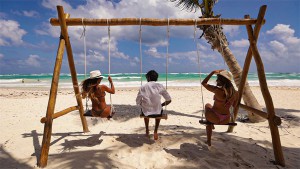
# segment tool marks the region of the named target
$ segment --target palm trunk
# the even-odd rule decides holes
[[[222,29],[219,25],[215,25],[213,26],[206,26],[200,27],[204,32],[204,36],[207,41],[212,45],[212,49],[217,49],[220,54],[221,54],[233,75],[234,81],[237,87],[239,87],[242,73],[242,69],[228,46],[228,43],[225,35],[223,34]],[[246,81],[242,98],[243,98],[245,105],[247,105],[256,109],[261,110],[263,110],[262,109],[257,100],[253,94],[247,81]],[[253,113],[248,111],[248,115],[250,122],[261,122],[267,120]]]

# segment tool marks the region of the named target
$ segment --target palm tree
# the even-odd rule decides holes
[[[221,25],[201,25],[197,27],[203,31],[203,32],[200,38],[203,37],[207,40],[213,50],[217,50],[221,54],[234,77],[234,81],[237,87],[240,85],[240,81],[242,74],[242,69],[229,47],[228,42],[224,33],[222,29],[223,29]],[[170,0],[171,2],[175,2],[177,7],[193,11],[201,10],[202,14],[201,18],[219,18],[221,15],[214,15],[213,11],[213,7],[218,0],[203,0],[201,5],[198,0]],[[253,94],[247,81],[246,81],[242,98],[243,98],[245,104],[256,109],[261,110],[262,109],[257,100]],[[265,119],[252,113],[248,111],[248,117],[251,122],[258,122],[265,121]]]

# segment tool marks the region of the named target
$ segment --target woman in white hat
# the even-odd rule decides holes
[[[90,76],[89,78],[84,80],[80,85],[82,86],[82,90],[81,94],[83,99],[87,97],[92,100],[92,107],[91,114],[86,114],[88,113],[84,114],[88,116],[90,115],[96,117],[107,118],[111,118],[114,113],[113,111],[111,115],[111,106],[107,105],[105,99],[106,92],[113,94],[115,93],[115,90],[113,82],[111,77],[109,75],[108,77],[108,81],[109,81],[111,85],[110,89],[108,86],[101,84],[100,86],[101,81],[103,78],[100,71],[99,70],[95,70],[90,72]]]
[[[205,117],[208,122],[210,122],[206,127],[207,137],[207,141],[208,145],[211,145],[211,139],[212,129],[214,128],[213,124],[225,124],[229,123],[230,119],[230,107],[233,106],[233,107],[237,106],[238,94],[238,93],[234,88],[232,82],[231,84],[232,76],[231,72],[230,72],[226,70],[214,70],[202,81],[202,85],[208,90],[214,93],[214,102],[212,106],[209,102],[205,106]],[[216,86],[208,84],[209,79],[214,75],[215,74],[217,75]]]

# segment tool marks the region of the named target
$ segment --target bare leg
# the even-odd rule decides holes
[[[146,137],[149,137],[149,118],[144,118],[145,125],[146,131]]]
[[[155,119],[155,125],[154,136],[154,140],[157,140],[158,138],[158,134],[157,131],[158,133],[158,128],[160,123],[160,119]]]
[[[208,124],[206,127],[207,141],[208,146],[211,146],[211,138],[212,134],[213,124]]]

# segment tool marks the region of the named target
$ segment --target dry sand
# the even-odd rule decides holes
[[[139,118],[139,109],[135,104],[135,99],[138,89],[134,88],[117,89],[116,94],[112,96],[113,103],[117,112],[112,120],[86,117],[90,132],[82,133],[82,127],[78,111],[75,111],[54,120],[47,168],[136,168],[140,169],[161,168],[183,168],[187,169],[194,168],[284,168],[274,164],[274,156],[270,131],[267,122],[253,124],[239,122],[233,133],[226,133],[227,126],[216,126],[212,138],[212,146],[208,147],[205,143],[206,139],[205,127],[197,122],[201,117],[202,106],[200,88],[196,87],[185,88],[181,87],[172,87],[168,89],[173,101],[167,108],[168,120],[162,120],[159,130],[159,140],[153,141],[154,119],[150,120],[151,137],[146,139],[143,119]],[[49,97],[49,89],[35,88],[28,89],[24,88],[0,88],[0,99],[1,115],[0,122],[1,134],[0,141],[1,147],[0,152],[0,168],[37,168],[37,164],[40,154],[44,125],[39,120],[45,116]],[[300,123],[300,88],[271,87],[270,91],[272,96],[276,114],[282,118],[282,123],[279,129],[283,151],[287,168],[300,168]],[[60,89],[57,96],[55,112],[77,105],[73,91],[69,89]],[[263,97],[258,87],[252,87],[253,92],[265,110]],[[204,102],[212,102],[212,94],[204,90]],[[241,109],[240,114],[246,114]],[[107,100],[109,104],[109,94]]]

